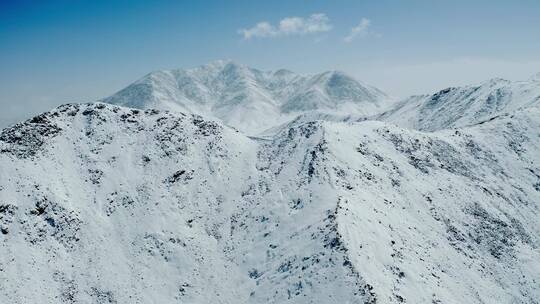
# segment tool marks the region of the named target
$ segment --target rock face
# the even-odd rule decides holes
[[[314,75],[299,75],[287,70],[265,72],[229,61],[217,61],[194,69],[158,71],[151,73],[110,97],[103,99],[103,102],[141,109],[160,109],[199,114],[222,121],[223,123],[253,135],[289,120],[302,113],[310,111],[321,111],[327,113],[369,115],[382,111],[388,104],[388,97],[376,88],[360,83],[342,72],[332,71]]]
[[[540,298],[540,225],[540,109],[529,106],[468,127],[425,133],[378,121],[345,122],[316,119],[297,119],[275,130],[274,135],[261,138],[247,136],[216,121],[189,114],[127,108],[101,103],[62,106],[0,132],[0,303],[494,303],[537,303]],[[194,97],[212,93],[185,78],[173,77],[199,89]],[[328,81],[354,86],[340,76],[328,75]],[[278,71],[278,78],[296,77],[285,71]],[[334,92],[342,98],[354,98],[347,93]],[[137,104],[136,94],[125,98]],[[298,103],[303,110],[312,106]]]

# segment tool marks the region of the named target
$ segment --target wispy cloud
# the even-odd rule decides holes
[[[371,25],[371,20],[366,18],[362,18],[359,24],[351,29],[349,35],[347,35],[344,39],[344,41],[348,43],[353,41],[355,38],[360,37],[365,37],[369,35],[370,33],[369,29]]]
[[[313,14],[307,18],[299,17],[287,17],[281,20],[278,25],[273,25],[265,21],[257,23],[255,26],[247,29],[241,29],[237,32],[242,35],[244,39],[276,37],[294,35],[301,35],[321,33],[330,31],[332,27],[330,20],[325,14],[321,13]]]

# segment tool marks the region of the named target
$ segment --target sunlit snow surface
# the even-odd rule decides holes
[[[517,110],[540,105],[540,77],[536,75],[527,81],[518,81],[514,82],[502,79],[492,79],[478,85],[448,88],[431,95],[415,96],[410,97],[400,102],[381,115],[377,119],[397,124],[403,127],[412,128],[427,131],[433,131],[448,128],[462,127],[478,123],[504,113],[509,113]]]
[[[117,93],[102,100],[108,103],[142,109],[159,109],[201,114],[206,117],[214,118],[247,134],[255,135],[265,130],[290,120],[300,114],[315,111],[344,115],[350,114],[369,115],[381,112],[390,104],[389,97],[376,88],[360,83],[342,72],[332,71],[314,75],[299,75],[287,70],[269,71],[262,71],[229,61],[217,61],[194,69],[157,71],[149,74]]]
[[[540,225],[540,111],[537,106],[513,105],[511,114],[498,113],[485,120],[466,123],[467,127],[425,133],[379,121],[318,117],[293,120],[260,137],[250,137],[217,121],[190,114],[152,110],[139,110],[100,103],[63,106],[0,132],[0,303],[529,303],[537,303],[540,298]],[[435,118],[432,129],[440,129]]]

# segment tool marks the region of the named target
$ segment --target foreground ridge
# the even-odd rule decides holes
[[[539,252],[540,152],[540,109],[533,107],[500,116],[471,127],[428,133],[409,130],[379,121],[347,122],[301,119],[284,126],[274,135],[263,138],[249,137],[220,123],[191,114],[132,109],[102,103],[65,105],[0,132],[0,274],[2,303],[70,303],[87,302],[110,303],[284,303],[534,303],[538,300]]]

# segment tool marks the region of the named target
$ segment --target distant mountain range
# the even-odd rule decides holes
[[[403,127],[427,131],[471,125],[500,114],[540,104],[540,73],[525,81],[514,82],[502,79],[491,79],[479,85],[444,89],[434,94],[413,96],[400,100],[393,99],[380,90],[360,82],[342,72],[332,71],[314,75],[300,75],[284,69],[273,72],[265,72],[229,61],[217,61],[194,69],[158,71],[149,74],[115,94],[102,100],[107,103],[142,109],[160,109],[199,114],[217,120],[251,135],[256,135],[304,115],[311,117],[315,115],[346,119],[365,118],[390,122]]]
[[[378,119],[394,123],[404,127],[427,131],[431,131],[473,125],[504,113],[509,113],[521,109],[540,105],[540,77],[536,76],[527,81],[520,81],[514,82],[502,79],[491,79],[479,85],[474,85],[463,87],[455,87],[442,90],[434,94],[409,97],[395,105],[389,110],[378,117]]]
[[[244,303],[537,303],[540,298],[540,76],[519,83],[496,79],[478,85],[445,89],[430,95],[414,96],[398,102],[338,71],[304,77],[289,71],[263,72],[230,62],[216,62],[196,69],[154,72],[101,102],[64,105],[0,131],[0,303]]]
[[[371,115],[381,111],[388,105],[388,97],[381,91],[371,86],[363,84],[342,72],[330,71],[315,75],[300,75],[284,69],[273,72],[265,72],[229,61],[217,61],[206,65],[192,69],[159,71],[151,73],[110,97],[103,99],[103,102],[142,109],[154,108],[200,114],[218,119],[228,125],[253,134],[289,120],[300,114],[313,111],[321,111],[326,113]]]

